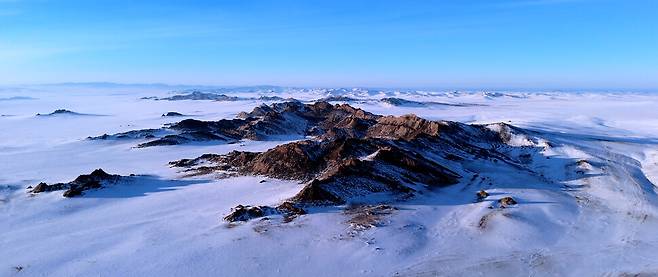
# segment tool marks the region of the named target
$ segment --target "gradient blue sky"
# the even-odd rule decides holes
[[[348,86],[464,88],[545,88],[658,89],[658,0],[467,0],[459,1],[403,0],[306,0],[165,1],[87,0],[0,0],[0,84],[105,81],[131,83],[149,83],[235,85]]]

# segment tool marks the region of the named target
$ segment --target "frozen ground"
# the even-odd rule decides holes
[[[84,138],[144,128],[155,128],[182,118],[160,116],[172,110],[191,118],[213,120],[232,117],[264,102],[256,100],[219,102],[213,101],[155,101],[141,97],[169,97],[171,88],[147,87],[57,87],[7,88],[0,90],[0,235],[0,276],[387,276],[611,276],[658,275],[658,199],[654,185],[658,178],[658,94],[620,93],[538,93],[424,92],[404,93],[355,90],[286,90],[267,88],[255,91],[222,92],[243,97],[269,95],[311,100],[333,95],[344,95],[362,100],[389,97],[479,106],[393,106],[373,101],[350,103],[376,114],[417,114],[421,117],[475,123],[505,122],[537,132],[532,135],[549,142],[529,159],[528,166],[544,178],[504,166],[479,168],[475,162],[468,166],[480,176],[395,206],[399,208],[378,227],[362,230],[352,228],[341,208],[323,208],[288,223],[253,221],[231,227],[220,219],[236,204],[276,204],[299,191],[303,185],[294,182],[271,180],[260,184],[261,177],[242,177],[219,180],[208,177],[186,178],[166,165],[169,161],[211,153],[225,153],[235,149],[261,151],[288,141],[246,142],[235,144],[198,144],[134,149],[134,141],[91,141]],[[60,191],[31,196],[24,188],[41,182],[66,182],[99,167],[116,174],[140,174],[137,178],[75,198],[63,198]],[[488,208],[502,196],[513,196],[520,204],[508,209]],[[475,192],[484,188],[492,194],[485,201],[475,203]],[[79,113],[41,116],[62,108]],[[525,138],[515,138],[511,143],[526,144]]]

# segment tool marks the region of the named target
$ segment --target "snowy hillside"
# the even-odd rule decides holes
[[[306,89],[271,87],[201,88],[146,86],[61,86],[0,89],[0,237],[0,276],[483,276],[628,276],[657,274],[658,224],[658,109],[658,93],[429,91],[362,89]]]

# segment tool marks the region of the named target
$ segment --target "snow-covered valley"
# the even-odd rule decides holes
[[[655,186],[658,174],[658,94],[640,93],[538,92],[409,92],[348,89],[317,90],[272,88],[230,89],[173,98],[190,92],[153,87],[98,87],[54,87],[8,88],[0,91],[0,216],[0,276],[460,276],[629,276],[658,274],[658,199]],[[307,104],[320,100],[349,105],[380,116],[414,114],[424,119],[453,121],[499,135],[503,142],[485,146],[481,140],[472,143],[496,154],[446,159],[434,157],[444,149],[428,151],[425,156],[461,176],[456,184],[416,190],[412,197],[400,199],[374,194],[358,201],[304,207],[307,212],[289,221],[277,214],[241,222],[223,221],[236,205],[279,205],[305,189],[306,180],[284,180],[261,175],[239,174],[227,178],[214,174],[190,174],[168,162],[198,157],[205,153],[224,154],[235,151],[261,152],[307,138],[303,132],[254,140],[251,136],[229,137],[215,132],[205,141],[176,129],[174,124],[186,119],[210,121],[232,119],[259,106],[285,102],[293,98]],[[81,197],[64,198],[60,191],[33,193],[28,189],[40,183],[65,183],[99,168],[125,177],[115,184],[85,191]],[[175,145],[137,146],[161,136],[159,132],[178,135]],[[156,136],[121,139],[114,134],[157,128]],[[377,158],[378,152],[360,156],[366,162]],[[508,205],[499,200],[510,196],[517,203]],[[452,144],[457,154],[471,153]],[[420,148],[402,148],[403,154]],[[110,139],[89,139],[107,134]],[[479,190],[488,194],[478,200]],[[169,112],[178,112],[176,116],[162,116]]]

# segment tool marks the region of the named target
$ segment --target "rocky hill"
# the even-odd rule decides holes
[[[306,186],[295,196],[288,200],[297,207],[311,205],[340,204],[354,202],[370,202],[377,199],[387,202],[407,199],[424,191],[457,183],[466,175],[473,176],[467,164],[477,162],[481,165],[488,163],[507,163],[514,167],[523,168],[523,158],[537,146],[537,142],[525,135],[524,131],[505,124],[485,125],[469,125],[455,122],[427,120],[414,115],[397,116],[385,116],[375,115],[347,105],[333,105],[323,102],[307,105],[296,102],[291,102],[258,107],[251,112],[239,115],[242,119],[214,122],[181,122],[169,127],[183,132],[204,131],[210,130],[232,138],[266,139],[269,134],[293,134],[314,136],[310,139],[281,145],[267,151],[258,153],[252,152],[234,151],[224,155],[208,154],[192,159],[185,159],[171,162],[171,166],[183,168],[188,175],[201,175],[217,173],[232,175],[258,175],[281,179],[306,181]],[[276,211],[265,207],[258,207],[262,210]]]

